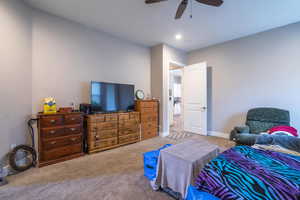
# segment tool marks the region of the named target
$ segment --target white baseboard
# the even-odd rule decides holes
[[[221,132],[213,131],[208,131],[208,135],[211,136],[219,137],[229,139],[229,135],[231,134]]]
[[[169,132],[160,132],[159,135],[161,137],[167,137],[169,134]]]

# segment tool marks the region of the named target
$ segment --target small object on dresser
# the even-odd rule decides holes
[[[55,99],[52,97],[48,97],[44,99],[44,114],[55,114],[57,112],[56,103]]]
[[[59,111],[57,112],[64,113],[70,113],[74,110],[73,109],[72,107],[63,107],[59,108]]]
[[[143,100],[145,97],[145,95],[143,91],[141,90],[137,90],[135,95],[138,100]]]
[[[79,107],[80,111],[81,112],[85,114],[91,114],[91,104],[82,103],[84,104],[80,104],[80,109]]]

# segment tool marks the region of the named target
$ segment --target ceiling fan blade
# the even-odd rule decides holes
[[[218,7],[222,5],[223,4],[223,0],[196,0],[197,2],[212,6]]]
[[[188,0],[183,0],[180,4],[176,13],[175,19],[180,19],[182,16],[184,12],[187,7],[188,3]]]
[[[145,0],[146,5],[147,4],[158,3],[164,1],[168,1],[166,0]]]

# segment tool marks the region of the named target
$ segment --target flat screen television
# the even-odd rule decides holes
[[[130,111],[134,110],[134,85],[113,83],[99,82],[92,81],[91,84],[90,92],[91,106],[91,111],[95,113],[96,112],[111,112]]]

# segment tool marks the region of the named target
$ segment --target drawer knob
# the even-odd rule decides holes
[[[76,120],[74,119],[76,118],[71,118],[72,121]]]
[[[71,138],[71,141],[74,141],[72,142],[76,141],[76,138]]]
[[[52,124],[56,122],[56,120],[52,119],[51,121],[50,119],[50,123],[52,123]]]
[[[54,145],[58,142],[54,141],[53,141],[49,144]]]
[[[55,134],[57,132],[53,130],[52,131],[51,129],[50,134]]]
[[[74,131],[76,130],[76,128],[72,128],[69,130]]]

